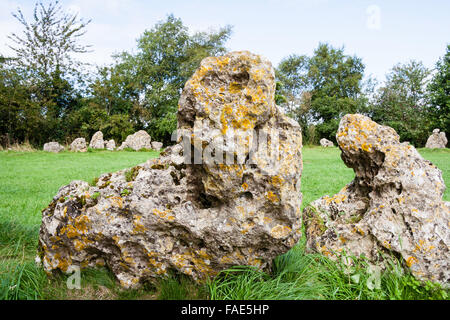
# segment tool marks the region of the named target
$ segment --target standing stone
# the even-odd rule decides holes
[[[448,286],[450,277],[450,203],[441,201],[445,186],[441,171],[429,161],[423,158],[410,143],[400,143],[398,134],[390,127],[379,125],[366,116],[355,114],[349,114],[342,118],[337,134],[337,141],[342,152],[341,157],[347,166],[355,170],[355,179],[334,196],[325,196],[313,202],[304,211],[304,220],[306,228],[308,250],[317,251],[336,260],[342,251],[357,256],[363,255],[375,264],[384,260],[382,255],[399,257],[418,279],[436,281]]]
[[[333,142],[326,139],[327,138],[322,138],[320,141],[320,145],[323,147],[332,147],[334,146]]]
[[[127,136],[126,140],[122,143],[118,150],[122,150],[126,148],[130,148],[136,151],[143,149],[150,149],[152,148],[151,143],[151,138],[149,134],[144,130],[141,130],[131,135]]]
[[[101,131],[97,131],[92,137],[90,142],[89,147],[93,149],[104,149],[105,147],[105,143],[103,139],[103,134]]]
[[[47,142],[49,143],[45,143],[43,147],[43,150],[49,152],[59,153],[59,152],[64,150],[65,148],[57,142]]]
[[[74,181],[61,188],[43,214],[39,238],[39,255],[37,260],[42,262],[46,271],[58,270],[67,271],[70,265],[83,266],[107,265],[125,287],[135,287],[144,281],[167,276],[171,270],[183,273],[197,280],[204,280],[224,269],[237,265],[250,265],[264,269],[269,268],[273,258],[289,250],[298,240],[301,234],[301,201],[300,182],[302,167],[301,149],[302,143],[301,127],[293,120],[285,116],[274,103],[275,77],[271,63],[257,55],[245,51],[230,53],[224,56],[206,58],[185,86],[180,99],[178,115],[179,139],[189,138],[165,149],[159,159],[152,159],[132,169],[101,175],[95,187],[83,181]],[[212,150],[216,156],[215,160],[191,162],[191,151],[207,153]],[[231,162],[225,164],[218,159],[221,152],[230,155]],[[232,137],[224,147],[222,141],[226,134]]]
[[[155,141],[152,141],[151,144],[153,150],[160,151],[160,150],[163,146],[163,143]]]
[[[106,149],[112,151],[116,148],[116,145],[114,140],[112,139],[106,142]]]
[[[434,129],[432,135],[429,137],[425,146],[427,148],[445,148],[447,143],[447,139],[445,133],[446,132],[440,132],[440,130],[438,129]]]
[[[71,151],[80,152],[87,152],[87,147],[86,140],[83,138],[77,138],[71,143],[70,148]]]

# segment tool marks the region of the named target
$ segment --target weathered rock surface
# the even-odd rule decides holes
[[[163,148],[163,143],[156,141],[152,141],[151,143],[152,149],[157,151],[161,150],[162,146]]]
[[[130,148],[135,150],[137,151],[143,149],[151,149],[151,138],[149,134],[144,130],[141,130],[131,135],[127,136],[126,140],[122,143],[118,150],[122,150],[126,148]]]
[[[445,148],[448,141],[447,140],[445,132],[440,132],[440,129],[434,129],[432,135],[429,137],[425,146],[427,148]]]
[[[86,266],[107,265],[125,287],[133,287],[145,280],[166,275],[169,270],[175,270],[200,281],[234,265],[251,265],[263,268],[269,267],[273,258],[291,248],[301,236],[301,204],[300,181],[302,168],[301,149],[301,130],[296,122],[283,115],[274,102],[275,85],[273,68],[267,60],[248,52],[235,52],[222,56],[203,59],[200,67],[186,84],[181,97],[178,115],[179,138],[195,136],[186,146],[185,140],[166,149],[160,157],[128,170],[102,175],[94,187],[83,181],[75,181],[61,188],[48,207],[44,210],[39,238],[39,259],[47,271],[58,270],[66,271],[70,265]],[[188,151],[206,151],[215,149],[215,155],[230,155],[233,163],[224,164],[219,161],[192,163]],[[278,144],[273,134],[265,145],[252,129],[268,134],[279,133]],[[219,141],[225,134],[234,135],[239,143],[229,142],[226,147]],[[273,153],[267,153],[266,145],[270,145]]]
[[[333,142],[326,139],[327,138],[322,138],[320,141],[320,145],[323,147],[332,147],[334,146]]]
[[[386,256],[398,256],[417,278],[423,280],[428,279],[448,286],[450,275],[450,203],[441,201],[445,187],[441,171],[429,161],[423,159],[413,146],[408,143],[400,143],[398,134],[390,127],[378,125],[369,118],[358,114],[350,114],[342,118],[337,134],[337,141],[342,152],[341,157],[347,166],[355,170],[355,179],[337,194],[331,197],[327,196],[315,201],[303,211],[307,237],[307,247],[335,259],[343,251],[358,256],[364,255],[374,264],[383,260],[382,253]]]
[[[105,147],[105,143],[103,139],[103,134],[101,131],[97,131],[92,137],[90,142],[89,147],[93,149],[104,149]]]
[[[77,138],[71,143],[70,148],[71,151],[80,152],[87,152],[87,144],[85,139],[83,138]]]
[[[49,152],[59,153],[59,152],[64,150],[65,148],[57,142],[47,142],[49,143],[45,143],[43,147],[43,150]]]
[[[112,139],[108,141],[107,141],[105,145],[106,149],[112,151],[116,148],[116,145],[114,140]]]

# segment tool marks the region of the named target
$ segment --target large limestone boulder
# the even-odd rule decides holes
[[[39,239],[39,258],[47,271],[59,270],[66,271],[72,264],[83,267],[106,264],[125,287],[136,287],[143,281],[165,276],[171,270],[183,273],[197,280],[202,280],[234,265],[249,265],[268,269],[273,258],[289,250],[301,236],[301,204],[300,181],[302,168],[301,149],[301,131],[298,123],[283,115],[274,102],[275,85],[273,68],[267,60],[248,52],[233,52],[224,56],[203,59],[200,67],[186,84],[181,96],[178,115],[179,143],[166,149],[161,156],[131,169],[102,175],[94,187],[83,181],[74,181],[61,189],[43,213]],[[216,157],[211,161],[197,161],[194,154],[207,154],[211,149]],[[221,141],[225,134],[235,137],[234,143],[229,139],[226,148]],[[233,162],[224,163],[217,158],[222,151]]]
[[[87,146],[85,138],[77,138],[71,143],[70,148],[71,151],[80,152],[87,152]]]
[[[320,141],[320,145],[323,147],[332,147],[334,146],[333,142],[326,139],[327,138],[322,138]]]
[[[45,143],[43,147],[43,150],[49,152],[59,153],[59,152],[64,150],[65,148],[57,142],[52,142],[54,141],[46,143]]]
[[[103,139],[103,134],[101,131],[97,131],[92,137],[90,142],[89,147],[93,149],[104,149],[105,147],[105,143]]]
[[[447,143],[448,142],[446,137],[445,132],[440,132],[440,129],[434,129],[432,135],[429,137],[425,146],[427,148],[445,148]]]
[[[160,151],[163,146],[163,143],[156,141],[152,141],[151,144],[153,150]]]
[[[141,130],[131,135],[127,136],[126,140],[122,143],[118,150],[122,150],[126,148],[130,148],[137,151],[143,149],[151,149],[151,138],[149,134],[144,130]]]
[[[336,260],[342,251],[358,256],[364,255],[375,264],[390,256],[399,257],[418,279],[436,281],[448,286],[450,275],[450,203],[441,201],[445,186],[441,171],[429,161],[422,158],[415,148],[408,143],[400,143],[398,134],[392,128],[375,123],[368,117],[356,114],[350,114],[342,118],[337,134],[337,141],[342,152],[341,157],[347,166],[355,170],[355,179],[334,196],[325,196],[315,201],[304,210],[308,250],[318,251]]]
[[[105,145],[106,149],[112,151],[116,148],[115,140],[114,139],[110,139],[112,140],[107,141]]]

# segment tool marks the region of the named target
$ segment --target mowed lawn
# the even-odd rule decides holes
[[[64,152],[57,154],[41,152],[4,152],[0,153],[0,298],[70,298],[70,292],[49,294],[42,286],[47,281],[46,276],[33,265],[41,217],[41,210],[47,206],[60,187],[74,180],[84,180],[90,182],[101,174],[131,167],[144,162],[150,158],[158,156],[158,152],[120,152],[98,151],[83,153]],[[339,148],[304,147],[303,152],[304,168],[302,178],[303,207],[324,195],[333,195],[354,178],[353,170],[346,167],[340,158]],[[442,170],[446,184],[450,186],[450,150],[432,150],[420,149],[421,156],[431,161]],[[183,290],[190,292],[191,283],[184,282],[182,291],[179,283],[167,281],[159,289],[159,298],[183,298]],[[211,288],[209,293],[199,290],[199,297],[222,298],[270,298],[292,298],[292,297],[264,295],[260,296],[229,296],[217,293],[228,286],[231,290],[233,284],[222,284],[216,283],[217,287]],[[96,288],[94,294],[88,294],[85,298],[137,298],[149,293],[132,294],[115,291],[113,293],[98,293]],[[106,271],[91,274],[92,281],[103,281],[101,287],[114,287],[112,275]],[[24,280],[30,282],[24,292],[19,292],[16,286],[18,272]],[[251,273],[249,281],[261,282],[258,273]],[[289,258],[278,259],[284,268],[289,268],[286,264]],[[299,293],[293,293],[294,297],[317,297],[313,294],[304,296]],[[450,191],[446,190],[443,200],[450,201]],[[344,294],[340,296],[332,296],[332,298],[355,298]],[[325,294],[318,294],[322,298],[330,297]],[[26,272],[31,272],[27,279]],[[287,292],[282,287],[281,292]],[[14,277],[9,275],[15,272]],[[297,253],[303,257],[303,253]]]

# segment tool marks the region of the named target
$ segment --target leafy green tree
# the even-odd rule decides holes
[[[224,44],[231,34],[231,30],[229,26],[222,28],[215,32],[200,32],[190,35],[188,30],[181,20],[169,15],[166,20],[158,23],[151,29],[145,31],[137,41],[137,50],[135,54],[124,52],[116,56],[116,64],[111,72],[118,77],[116,82],[110,82],[115,96],[118,100],[127,100],[131,103],[126,107],[131,121],[136,129],[146,129],[153,138],[168,143],[172,132],[176,129],[176,115],[179,97],[184,84],[199,65],[201,60],[208,56],[222,54],[226,52]]]
[[[430,129],[433,124],[430,115],[430,111],[426,89],[428,79],[430,72],[422,63],[413,60],[407,63],[395,65],[387,75],[385,84],[377,90],[375,100],[375,104],[371,113],[373,120],[393,128],[397,131],[402,141],[408,141],[419,147],[423,146],[426,142]]]
[[[349,56],[344,54],[343,48],[336,49],[327,44],[320,44],[309,61],[308,80],[311,87],[311,109],[314,120],[318,122],[317,126],[317,130],[320,137],[324,137],[332,141],[336,141],[335,135],[337,130],[340,119],[344,114],[358,112],[365,100],[359,100],[362,96],[362,82],[365,67],[361,59],[355,56]]]
[[[436,72],[433,77],[428,86],[428,91],[430,103],[430,111],[433,122],[433,128],[439,128],[450,136],[450,45],[447,45],[446,52],[444,56],[436,63]]]
[[[18,142],[28,141],[35,133],[42,134],[39,130],[42,124],[39,106],[31,99],[31,94],[29,88],[24,83],[23,75],[15,69],[13,64],[10,58],[6,58],[0,57],[0,144],[6,146],[13,143]]]
[[[35,4],[33,17],[30,23],[25,17],[20,9],[12,15],[23,25],[24,29],[22,33],[13,33],[8,37],[11,41],[10,47],[15,55],[14,59],[15,69],[21,74],[24,85],[28,87],[33,104],[38,104],[42,119],[40,119],[39,132],[34,132],[31,136],[35,143],[42,143],[49,139],[62,139],[65,133],[64,126],[61,119],[69,114],[78,104],[76,100],[80,97],[79,89],[74,89],[82,85],[81,63],[73,58],[74,54],[84,53],[88,51],[88,46],[80,45],[79,38],[85,34],[85,29],[88,23],[78,18],[76,14],[68,14],[63,11],[57,0],[44,5],[42,1]]]
[[[284,97],[285,101],[277,101],[284,109],[287,115],[295,119],[300,125],[302,129],[303,139],[307,144],[313,144],[315,139],[314,131],[311,125],[312,121],[310,88],[307,75],[309,67],[309,57],[302,55],[291,55],[281,61],[276,70],[276,75],[277,79],[282,85],[280,92]]]
[[[345,55],[343,49],[336,49],[327,44],[320,44],[311,57],[303,55],[292,55],[282,60],[276,71],[277,79],[283,83],[283,93],[287,101],[284,106],[288,114],[295,118],[301,125],[306,143],[312,143],[323,137],[336,142],[335,136],[338,126],[341,117],[347,113],[362,111],[366,103],[363,87],[363,81],[364,65],[360,58]]]

